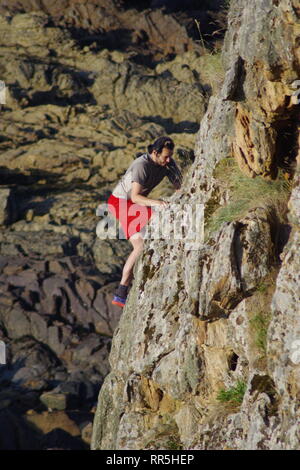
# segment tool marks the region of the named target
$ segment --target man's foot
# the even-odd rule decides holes
[[[116,290],[114,296],[113,301],[112,299],[112,304],[117,305],[123,308],[126,302],[128,291],[128,286],[127,286],[120,284]]]
[[[126,302],[126,298],[123,298],[116,295],[114,295],[112,302],[112,304],[120,306],[120,307],[124,307]]]

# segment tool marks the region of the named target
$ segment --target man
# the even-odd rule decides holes
[[[143,229],[151,217],[152,213],[151,206],[159,206],[163,208],[167,207],[168,203],[162,200],[150,199],[148,195],[161,181],[166,175],[177,190],[181,188],[182,178],[181,172],[172,157],[174,148],[174,142],[169,138],[164,136],[157,139],[153,144],[148,147],[148,153],[144,154],[139,157],[132,163],[115,188],[108,200],[108,208],[119,221],[124,231],[126,239],[130,241],[133,247],[133,251],[130,254],[123,268],[122,277],[119,285],[115,293],[112,303],[121,307],[125,305],[128,292],[128,287],[132,278],[134,265],[136,260],[143,249]],[[137,225],[133,222],[138,220]],[[137,212],[140,214],[137,219]]]

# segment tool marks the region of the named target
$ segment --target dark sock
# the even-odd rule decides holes
[[[123,298],[127,297],[128,291],[128,286],[127,286],[120,284],[117,289],[116,288],[115,294]]]

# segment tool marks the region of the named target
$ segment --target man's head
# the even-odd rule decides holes
[[[170,161],[171,158],[173,154],[174,146],[174,142],[168,137],[163,136],[163,137],[158,138],[153,144],[148,147],[148,151],[150,154],[154,162],[162,166],[166,166]]]

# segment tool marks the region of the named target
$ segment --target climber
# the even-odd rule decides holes
[[[141,155],[133,161],[117,185],[113,190],[107,202],[109,211],[118,219],[124,232],[126,238],[131,242],[133,249],[128,258],[123,268],[122,277],[119,285],[115,292],[112,303],[121,307],[125,306],[129,285],[133,276],[133,270],[135,262],[143,248],[143,237],[145,233],[145,227],[152,215],[153,211],[151,207],[158,206],[164,210],[168,205],[167,201],[147,198],[148,194],[158,185],[165,176],[167,176],[175,188],[180,189],[182,181],[182,175],[176,163],[172,157],[174,148],[174,142],[168,137],[163,136],[155,140],[153,144],[148,146],[148,152]]]

